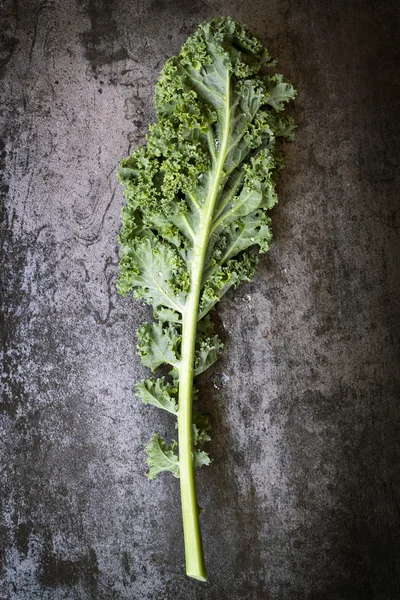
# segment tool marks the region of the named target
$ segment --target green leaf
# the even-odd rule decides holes
[[[208,433],[211,427],[207,416],[199,413],[196,413],[193,418],[193,435],[194,457],[194,464],[195,468],[200,467],[204,465],[208,466],[211,462],[209,455],[202,448],[205,443],[210,441],[211,439]]]
[[[196,377],[211,366],[217,359],[224,345],[220,341],[217,335],[212,336],[198,336],[195,352],[194,365],[194,373]]]
[[[153,304],[157,308],[163,306],[178,312],[182,311],[189,283],[189,272],[182,259],[173,248],[165,242],[161,242],[153,234],[146,237],[137,237],[130,242],[129,246],[125,246],[123,252],[121,260],[121,269],[119,282],[120,290],[126,293],[134,287],[136,297],[145,299],[149,304]]]
[[[211,440],[211,438],[208,433],[211,427],[209,420],[207,416],[200,413],[196,413],[193,418],[193,443],[195,447],[201,447],[207,442]]]
[[[177,445],[175,441],[170,445],[165,442],[158,434],[154,434],[149,442],[146,446],[147,458],[147,463],[150,468],[147,474],[148,479],[155,479],[159,473],[167,471],[171,472],[175,477],[179,478],[179,460],[175,452]]]
[[[197,468],[203,466],[208,466],[211,462],[211,460],[208,454],[208,453],[203,450],[195,450],[194,453],[194,467]]]
[[[267,103],[279,112],[284,110],[286,103],[295,98],[296,92],[291,84],[283,81],[283,76],[280,74],[276,74],[272,76],[263,78],[266,85],[269,95]]]
[[[138,383],[136,387],[137,395],[141,398],[143,403],[152,405],[174,414],[178,413],[177,394],[178,390],[175,386],[165,382],[165,377],[161,377],[157,379],[153,378],[144,380]]]
[[[164,325],[160,322],[155,322],[151,324],[146,323],[141,326],[137,332],[138,343],[137,347],[140,355],[142,364],[150,368],[153,372],[162,364],[169,364],[176,368],[179,368],[179,360],[178,351],[181,339],[181,335],[178,329],[175,325],[171,324]]]
[[[257,254],[243,252],[240,256],[236,256],[234,260],[228,260],[224,266],[220,265],[226,261],[226,255],[221,257],[218,263],[216,260],[205,274],[206,281],[205,282],[199,305],[199,319],[203,318],[227,292],[230,288],[235,287],[242,281],[251,281],[257,267],[258,261]]]
[[[162,322],[168,322],[180,324],[182,323],[182,317],[180,313],[169,308],[163,306],[159,306],[154,309],[154,318]]]

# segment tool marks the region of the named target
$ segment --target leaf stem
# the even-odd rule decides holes
[[[192,422],[192,407],[195,346],[199,303],[205,259],[212,221],[224,165],[229,136],[230,110],[230,75],[227,69],[223,127],[223,134],[214,177],[210,187],[206,202],[202,208],[198,232],[193,245],[193,254],[191,274],[191,286],[185,307],[182,314],[182,339],[181,354],[182,358],[179,367],[179,408],[178,413],[179,457],[181,496],[187,576],[206,582],[206,572],[203,553],[195,479]]]

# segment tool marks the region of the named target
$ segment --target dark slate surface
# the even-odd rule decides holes
[[[258,599],[281,600],[397,600],[400,596],[399,567],[399,244],[399,96],[398,7],[394,1],[253,0],[218,0],[18,1],[4,0],[2,11],[1,90],[2,295],[1,514],[1,600],[217,600]],[[299,126],[296,143],[286,148],[287,164],[279,185],[280,203],[273,213],[275,240],[271,253],[262,259],[257,280],[228,296],[217,310],[226,345],[224,357],[201,381],[201,406],[212,415],[214,463],[198,475],[209,583],[188,580],[184,574],[178,482],[169,476],[152,483],[143,478],[144,444],[154,430],[174,434],[169,418],[137,403],[131,385],[145,373],[135,353],[135,329],[150,313],[144,305],[116,297],[117,234],[122,195],[114,179],[118,160],[141,142],[152,117],[152,87],[166,58],[176,52],[200,21],[228,13],[249,25],[279,58],[279,68],[300,90],[294,113]]]

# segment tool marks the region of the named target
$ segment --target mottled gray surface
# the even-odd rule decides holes
[[[1,90],[2,294],[1,324],[3,361],[1,419],[2,491],[0,600],[239,600],[396,600],[400,599],[399,415],[399,140],[398,9],[395,2],[278,0],[265,1],[80,0],[4,1],[2,11]],[[273,213],[275,241],[271,252],[262,259],[257,279],[226,297],[216,313],[226,341],[224,357],[201,380],[201,407],[212,416],[214,464],[199,473],[198,480],[209,582],[205,584],[185,578],[178,481],[166,476],[149,483],[144,476],[144,444],[155,429],[173,435],[172,420],[154,409],[143,407],[134,397],[131,386],[145,373],[135,353],[135,330],[150,314],[148,307],[116,295],[117,252],[116,239],[123,196],[114,179],[117,161],[142,142],[152,116],[153,85],[166,58],[175,53],[200,21],[227,13],[248,24],[279,58],[279,68],[300,91],[293,113],[299,126],[296,143],[286,148],[287,165],[279,185],[280,203]]]

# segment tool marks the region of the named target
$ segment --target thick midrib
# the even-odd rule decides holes
[[[182,316],[182,330],[181,361],[179,369],[179,398],[178,421],[180,480],[187,574],[197,579],[206,580],[199,521],[193,459],[192,424],[192,397],[194,370],[194,358],[198,311],[204,264],[216,200],[228,146],[230,118],[230,75],[227,69],[225,111],[222,138],[215,173],[205,205],[205,209],[201,216],[197,235],[193,245],[193,254],[191,274],[191,285]]]

